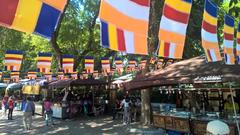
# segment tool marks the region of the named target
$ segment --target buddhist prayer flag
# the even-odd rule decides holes
[[[217,16],[218,10],[216,5],[214,4],[209,0],[205,0],[205,5],[202,24],[202,29],[201,33],[202,37],[202,45],[204,49],[205,53],[207,57],[207,61],[209,62],[213,62],[220,61],[222,60],[219,49],[217,34]]]
[[[102,67],[102,71],[105,73],[109,73],[110,71],[110,63],[109,58],[108,58],[105,57],[101,59]]]
[[[167,65],[170,65],[174,63],[174,60],[170,59],[167,61]]]
[[[86,73],[93,73],[94,71],[94,58],[91,56],[85,56],[85,67]]]
[[[71,78],[76,79],[78,79],[78,73],[76,72],[72,72],[71,74]]]
[[[23,57],[23,52],[14,50],[8,50],[7,52],[6,50],[5,58],[5,62],[6,70],[15,71],[19,71],[20,69]]]
[[[240,56],[237,56],[237,63],[240,64]]]
[[[150,59],[150,63],[152,64],[156,64],[155,63],[157,60],[157,58],[155,57],[151,57]]]
[[[123,72],[123,63],[121,59],[122,58],[115,58],[115,65],[116,69],[119,73]]]
[[[51,81],[52,79],[52,73],[50,72],[46,72],[45,74],[44,72],[44,77],[45,77],[47,81]]]
[[[62,71],[58,71],[57,73],[58,77],[57,75],[58,80],[63,80],[64,78],[64,72]]]
[[[185,42],[186,32],[186,31],[188,24],[190,14],[192,5],[192,0],[165,0],[165,3],[163,9],[163,15],[160,24],[159,41],[160,39],[159,46],[159,56],[164,57],[170,58],[181,59],[182,57]]]
[[[37,72],[35,71],[29,71],[27,76],[28,76],[29,79],[36,79],[37,77]]]
[[[140,65],[139,63],[139,68],[142,69],[144,69],[146,65],[147,61],[148,60],[141,60]]]
[[[66,4],[67,0],[1,0],[0,3],[0,25],[13,29],[28,33],[34,33],[50,39],[56,27],[60,16]]]
[[[19,82],[19,78],[20,72],[18,71],[11,71],[10,75],[11,79],[12,80],[14,81],[12,82]]]
[[[128,63],[128,68],[130,71],[134,71],[136,68],[136,61],[134,60],[129,60]]]
[[[1,70],[0,73],[0,80],[2,80],[2,75],[3,75]]]
[[[118,0],[120,1],[112,0],[102,0],[100,10],[100,14],[99,14],[101,21],[101,46],[114,50],[134,54],[141,54],[145,55],[148,54],[147,45],[148,24],[150,4],[150,0]]]
[[[238,60],[238,64],[240,64],[240,23],[238,23],[237,37],[237,44],[236,49],[236,53]]]
[[[235,58],[234,54],[226,54],[228,53],[224,54],[225,56],[225,62],[227,65],[231,65],[235,64]]]
[[[234,48],[233,43],[234,45],[234,18],[233,18],[230,16],[226,14],[225,16],[224,31],[224,41],[223,46],[224,44],[224,50],[225,60],[226,64],[231,65],[235,64]]]
[[[50,53],[40,53],[38,54],[37,63],[37,67],[39,72],[46,73],[50,72],[51,68],[52,54]]]
[[[61,56],[64,58],[62,60],[64,73],[69,73],[73,72],[74,60],[73,55],[66,55],[68,54]]]

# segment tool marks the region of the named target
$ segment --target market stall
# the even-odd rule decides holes
[[[52,92],[51,96],[55,99],[54,102],[54,106],[52,107],[53,113],[53,117],[59,118],[63,118],[71,117],[71,112],[76,112],[78,104],[77,98],[81,97],[79,95],[85,96],[87,92],[90,100],[91,99],[92,99],[91,103],[94,105],[98,105],[100,99],[98,100],[96,99],[98,99],[94,94],[94,90],[103,90],[108,83],[102,80],[98,80],[91,78],[87,79],[75,79],[77,80],[70,79],[60,80],[50,83],[49,83],[48,87]],[[78,95],[73,93],[78,93]],[[56,94],[57,92],[58,94],[58,95]],[[90,92],[91,94],[88,93]]]
[[[204,57],[197,57],[195,58],[175,63],[163,69],[151,72],[145,75],[139,75],[131,81],[124,84],[125,89],[129,90],[149,88],[154,88],[159,90],[159,93],[163,93],[168,95],[172,94],[176,95],[177,99],[176,104],[176,108],[169,109],[171,107],[166,107],[167,109],[163,112],[158,106],[153,113],[153,122],[156,127],[164,128],[168,131],[174,131],[182,133],[194,134],[198,135],[202,135],[206,133],[206,126],[209,121],[217,119],[223,121],[229,125],[230,129],[230,134],[233,135],[237,134],[238,125],[239,119],[239,115],[234,109],[234,113],[226,115],[224,115],[223,108],[224,97],[226,98],[227,93],[231,95],[232,103],[235,104],[233,96],[237,94],[236,93],[239,88],[235,87],[233,89],[233,82],[237,85],[240,81],[240,69],[239,65],[225,65],[220,62],[208,63],[207,64]],[[189,110],[184,110],[183,101],[185,101],[188,96]],[[206,104],[209,104],[213,102],[218,102],[218,104],[214,103],[212,109],[208,109]],[[179,99],[182,102],[180,106],[178,105]],[[198,102],[200,105],[195,104]]]

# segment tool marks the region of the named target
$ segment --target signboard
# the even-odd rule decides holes
[[[194,79],[194,83],[211,83],[218,82],[222,82],[222,75],[215,75],[213,76],[207,76],[199,77],[198,75],[198,77]]]
[[[40,85],[25,85],[24,87],[23,85],[22,92],[24,94],[35,95],[39,95]]]

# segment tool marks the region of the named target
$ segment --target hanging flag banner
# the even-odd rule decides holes
[[[0,80],[2,80],[2,77],[3,75],[2,71],[0,71]]]
[[[21,51],[12,50],[8,50],[7,52],[6,50],[5,59],[5,64],[6,70],[13,71],[19,71],[20,69],[23,57],[23,52]]]
[[[102,69],[103,73],[109,73],[111,68],[110,67],[110,63],[109,58],[104,57],[104,58],[101,59]]]
[[[157,60],[157,58],[155,57],[151,57],[150,59],[150,63],[153,64],[155,64]]]
[[[234,46],[234,18],[233,18],[230,16],[226,14],[225,16],[224,31],[224,44],[223,42],[224,47],[225,63],[229,65],[231,65],[235,64],[234,48],[233,44]]]
[[[19,82],[19,78],[20,72],[18,71],[11,71],[10,76],[12,81],[15,82]]]
[[[157,64],[157,68],[160,69],[162,68],[164,63],[164,59],[158,59]]]
[[[93,78],[97,78],[99,75],[98,71],[94,71],[93,74]]]
[[[237,40],[236,53],[238,60],[238,64],[240,64],[240,21],[238,24],[237,36]]]
[[[69,73],[73,72],[74,60],[73,55],[70,55],[66,54],[62,56],[62,60],[64,73]]]
[[[142,59],[139,65],[139,68],[142,69],[144,69],[146,65],[147,61],[148,60],[143,59],[143,61]]]
[[[71,78],[76,79],[78,79],[78,73],[76,72],[72,72],[71,74]]]
[[[52,35],[56,28],[58,23],[59,18],[61,14],[62,13],[67,1],[65,0],[51,1],[53,0],[29,0],[31,1],[25,0],[1,0],[0,3],[0,25],[13,29],[24,32],[37,34],[46,38],[51,39]]]
[[[36,79],[37,77],[37,72],[35,71],[29,71],[27,75],[29,79]]]
[[[159,56],[169,58],[180,59],[182,58],[185,41],[187,28],[192,5],[192,0],[165,0],[165,3],[163,9],[163,15],[161,19],[160,25],[159,38]]]
[[[170,59],[167,61],[167,66],[168,66],[174,63],[174,60]]]
[[[44,73],[49,73],[51,71],[51,67],[52,55],[51,53],[40,53],[38,54],[37,63],[37,67],[39,72]]]
[[[93,73],[94,71],[94,58],[91,56],[85,56],[85,67],[86,73]]]
[[[136,67],[136,61],[134,60],[129,60],[128,63],[128,70],[131,71],[135,71]]]
[[[125,52],[133,54],[139,54],[146,55],[148,54],[147,45],[148,25],[150,6],[150,0],[122,0],[118,1],[114,0],[102,0],[100,10],[99,16],[101,21],[101,44],[103,47],[111,49],[117,51]]]
[[[57,75],[58,80],[63,80],[64,78],[64,72],[63,71],[59,71],[58,70]]]
[[[216,5],[214,4],[209,0],[205,0],[205,5],[203,17],[201,34],[202,36],[202,45],[204,49],[207,59],[208,62],[213,62],[220,61],[222,60],[219,48],[217,34],[217,20],[218,9]]]
[[[115,65],[117,72],[122,73],[123,71],[123,63],[121,59],[122,58],[115,58]]]
[[[47,81],[52,81],[52,73],[50,72],[46,72],[48,73],[44,73],[44,77],[45,77]]]

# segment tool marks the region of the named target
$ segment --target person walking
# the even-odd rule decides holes
[[[35,111],[35,104],[32,102],[31,97],[27,97],[27,101],[23,110],[23,122],[25,130],[31,130],[32,126],[32,116],[34,115]]]
[[[12,120],[12,116],[15,102],[14,103],[14,99],[11,97],[10,99],[9,97],[8,106],[8,120]]]
[[[5,95],[2,101],[2,106],[3,116],[1,117],[5,117],[6,115],[6,114],[8,107],[8,97],[6,96]]]
[[[131,102],[129,97],[127,96],[126,95],[125,99],[122,100],[121,105],[122,107],[123,105],[124,111],[123,120],[123,124],[130,124],[131,119],[130,118],[130,106]]]
[[[47,127],[50,120],[51,122],[51,124],[54,125],[52,117],[53,112],[51,106],[52,108],[52,103],[49,97],[48,96],[44,102],[44,109],[45,119],[46,125]]]

